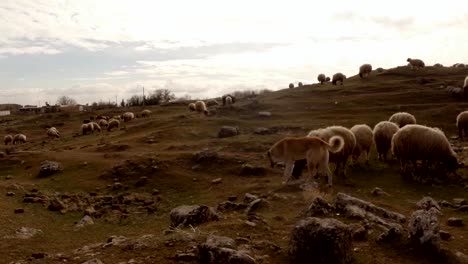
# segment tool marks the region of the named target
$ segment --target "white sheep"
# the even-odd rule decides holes
[[[342,73],[337,73],[332,76],[332,84],[335,85],[339,80],[341,83],[342,86],[344,82],[344,81],[346,78],[346,76]]]
[[[60,136],[60,134],[58,130],[54,127],[51,127],[47,129],[46,132],[47,136],[50,137],[54,137],[59,138]]]
[[[235,103],[236,99],[233,95],[229,94],[225,94],[227,95],[223,95],[222,98],[223,106],[227,105],[226,104],[226,101],[227,97],[231,97],[232,103],[233,104]]]
[[[336,153],[330,153],[330,162],[336,163],[334,174],[346,176],[346,172],[347,162],[350,156],[352,156],[354,149],[356,145],[356,140],[355,136],[352,131],[347,128],[340,126],[331,126],[329,127],[310,131],[307,136],[310,137],[315,136],[320,138],[325,141],[329,141],[332,136],[339,136],[343,138],[345,143],[343,149]]]
[[[196,111],[195,103],[189,103],[188,107],[190,111]]]
[[[27,139],[25,135],[23,134],[16,134],[13,138],[12,144],[13,142],[13,144],[22,143],[26,143]]]
[[[229,96],[228,95],[225,99],[225,102],[227,106],[233,105],[232,104],[233,102],[231,97]]]
[[[95,122],[93,122],[89,123],[93,126],[93,133],[95,130],[98,131],[99,133],[101,132],[101,128],[99,124]]]
[[[93,125],[90,123],[85,123],[87,124],[82,124],[81,127],[82,135],[87,135],[89,133],[93,133]]]
[[[460,113],[459,114],[456,119],[456,125],[458,129],[459,135],[459,139],[462,140],[463,140],[463,132],[465,136],[468,136],[468,111],[464,111]]]
[[[426,164],[425,168],[442,163],[448,170],[455,170],[458,166],[458,157],[451,147],[449,142],[442,130],[415,124],[410,124],[396,132],[392,140],[392,152],[399,162],[401,167],[400,166],[402,172],[406,172],[408,163],[412,163],[415,169],[417,168],[417,161],[421,161]]]
[[[359,74],[360,78],[368,77],[372,71],[372,65],[370,64],[364,64],[360,66],[359,70]]]
[[[127,112],[122,115],[122,120],[123,118],[124,122],[128,122],[135,118],[135,117],[134,113],[130,112]]]
[[[8,143],[12,143],[13,141],[13,136],[11,135],[7,135],[4,137],[4,141],[5,145],[8,145]]]
[[[395,123],[388,121],[382,121],[375,125],[373,132],[374,140],[376,147],[378,155],[378,159],[381,160],[386,160],[387,154],[391,147],[391,143],[393,135],[397,132],[399,128]]]
[[[466,79],[465,77],[463,88],[468,88],[468,76],[466,76]]]
[[[323,73],[319,74],[317,77],[317,81],[318,79],[319,83],[323,85],[324,83],[325,81],[326,83],[326,78],[325,74],[321,74]]]
[[[107,129],[109,132],[114,128],[119,128],[120,124],[120,121],[116,119],[110,119],[108,123],[108,125]]]
[[[413,59],[409,58],[408,57],[407,62],[409,62],[409,67],[410,65],[411,69],[415,69],[424,68],[425,66],[424,62],[422,60],[418,59]]]
[[[108,124],[107,120],[103,119],[100,119],[98,123],[99,125],[99,126],[103,127],[107,127],[108,125]]]
[[[356,145],[353,152],[353,159],[357,162],[361,154],[364,152],[365,154],[366,163],[370,162],[369,161],[369,156],[370,150],[374,140],[373,139],[373,132],[371,128],[367,125],[365,124],[359,124],[361,125],[356,125],[351,128],[350,130],[354,133],[356,140]]]
[[[408,124],[416,124],[416,119],[412,114],[405,112],[397,112],[399,113],[395,113],[387,120],[396,124],[401,128]]]
[[[203,114],[208,115],[208,111],[206,106],[204,102],[202,101],[196,101],[195,104],[195,108],[198,113],[205,113]]]
[[[141,117],[144,118],[150,117],[152,113],[152,111],[145,109],[147,110],[143,110],[141,113]]]

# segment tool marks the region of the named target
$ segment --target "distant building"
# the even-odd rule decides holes
[[[24,114],[38,114],[42,112],[42,108],[38,108],[37,106],[33,105],[25,105],[25,106],[19,109],[18,108],[19,113]]]
[[[0,116],[6,116],[11,114],[9,110],[4,110],[6,111],[0,111]]]

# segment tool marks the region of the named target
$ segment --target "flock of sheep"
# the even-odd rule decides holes
[[[214,106],[218,106],[219,104],[216,100],[212,99],[211,100],[207,100],[205,104],[205,102],[200,100],[195,102],[196,103],[189,103],[188,107],[190,111],[201,113],[206,114],[204,115],[209,115],[208,107]],[[230,106],[235,103],[235,97],[229,94],[222,96],[223,107],[224,106]]]

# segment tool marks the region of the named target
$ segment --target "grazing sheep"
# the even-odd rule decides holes
[[[443,65],[439,63],[437,63],[432,66],[435,67],[439,68],[443,67]]]
[[[464,68],[465,68],[465,64],[461,63],[457,63],[455,64],[451,67]]]
[[[152,111],[148,110],[143,110],[141,113],[141,117],[144,118],[150,117],[152,113]]]
[[[330,82],[331,81],[330,77],[326,77],[325,80],[325,82]]]
[[[317,76],[317,80],[321,83],[319,84],[322,84],[323,86],[324,82],[326,82],[326,78],[325,74],[320,74]]]
[[[339,80],[341,83],[342,86],[344,82],[344,81],[346,78],[347,77],[343,74],[341,73],[337,73],[332,76],[332,84],[335,85]]]
[[[395,123],[388,121],[381,121],[374,127],[373,134],[374,140],[376,147],[378,155],[378,159],[381,160],[386,160],[387,154],[391,147],[391,143],[393,135],[397,132],[399,128]]]
[[[468,111],[464,111],[460,113],[459,114],[456,119],[456,125],[458,129],[459,135],[459,139],[462,140],[463,140],[463,132],[465,136],[468,136]]]
[[[272,169],[277,161],[284,161],[286,165],[284,173],[287,183],[292,179],[292,172],[295,160],[305,159],[307,163],[309,175],[309,180],[315,177],[319,171],[325,171],[328,177],[327,183],[330,188],[332,185],[332,174],[329,168],[328,162],[329,160],[329,152],[334,153],[339,152],[344,146],[344,139],[339,136],[332,136],[327,142],[317,137],[287,137],[277,142],[268,150],[267,155],[270,160]]]
[[[298,87],[303,87],[303,83],[301,82],[299,82],[298,85]]]
[[[196,108],[195,103],[190,103],[188,106],[189,110],[192,111],[196,111]]]
[[[46,133],[48,137],[54,137],[59,138],[60,136],[60,134],[58,130],[54,127],[51,127],[46,129]],[[90,125],[88,124],[83,124],[86,125]]]
[[[466,79],[465,77],[463,88],[468,88],[468,76],[466,76]]]
[[[222,98],[223,106],[227,105],[226,104],[226,99],[227,97],[231,97],[232,103],[233,104],[235,103],[236,99],[233,95],[227,94],[228,95],[223,95]]]
[[[232,105],[232,98],[229,96],[227,96],[225,100],[226,105],[228,106]]]
[[[307,136],[310,137],[317,136],[325,141],[329,141],[333,136],[341,136],[344,140],[344,146],[342,150],[336,153],[330,153],[330,162],[336,163],[336,167],[334,173],[336,175],[341,175],[346,176],[346,170],[347,162],[349,158],[353,153],[354,149],[356,145],[356,140],[355,136],[352,131],[347,128],[340,126],[331,126],[329,127],[310,131]]]
[[[452,97],[457,98],[463,98],[464,96],[464,88],[452,86],[448,86],[447,85],[446,90]]]
[[[451,147],[449,142],[442,130],[415,124],[410,124],[396,132],[392,140],[392,152],[399,162],[402,173],[407,171],[407,165],[411,162],[416,170],[417,166],[417,161],[421,161],[426,164],[425,168],[442,163],[446,169],[452,171],[458,168],[458,157]]]
[[[218,106],[219,104],[216,100],[212,99],[211,100],[207,100],[206,105],[207,107]]]
[[[82,124],[81,127],[82,135],[87,135],[89,133],[93,133],[93,125],[90,123],[86,124]]]
[[[384,69],[380,67],[375,70],[379,73],[381,73],[385,70]]]
[[[12,143],[13,141],[13,136],[9,135],[7,135],[4,137],[4,141],[5,145],[8,145],[8,143]]]
[[[26,143],[27,139],[25,135],[23,134],[16,134],[13,138],[12,144],[22,143]]]
[[[360,156],[363,152],[365,153],[366,161],[367,164],[369,161],[369,154],[371,147],[373,143],[373,132],[371,128],[367,125],[365,124],[359,124],[361,125],[356,125],[351,128],[350,130],[354,133],[356,140],[356,145],[353,152],[353,159],[357,162]]]
[[[294,88],[294,84],[292,83],[290,83],[289,86],[290,89]]]
[[[93,133],[95,130],[98,131],[99,133],[101,132],[101,128],[99,124],[95,122],[93,122],[89,123],[93,126]]]
[[[395,113],[387,120],[396,124],[401,128],[408,124],[416,124],[416,119],[413,115],[406,112],[397,112],[399,113]]]
[[[372,71],[372,65],[370,64],[362,64],[364,65],[360,66],[359,70],[359,74],[360,78],[368,77]]]
[[[114,116],[110,119],[115,119],[120,121],[124,118],[123,117],[122,115],[118,115]]]
[[[424,62],[422,60],[418,59],[413,59],[409,58],[408,57],[407,62],[409,62],[409,67],[410,65],[411,69],[415,69],[424,68],[425,66]]]
[[[198,101],[196,102],[195,103],[195,108],[198,113],[205,113],[203,114],[208,115],[208,111],[206,106],[204,102],[202,101]]]
[[[108,125],[108,124],[107,120],[103,119],[100,119],[98,123],[99,125],[99,126],[103,127],[107,127]]]
[[[128,122],[132,120],[133,119],[135,119],[135,117],[134,113],[130,112],[127,112],[123,114],[122,117],[122,118],[124,122]]]
[[[109,132],[114,128],[119,128],[120,124],[120,121],[116,119],[112,119],[110,120],[109,120],[107,129]]]

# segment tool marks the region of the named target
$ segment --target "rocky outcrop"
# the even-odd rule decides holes
[[[215,210],[205,205],[183,205],[176,208],[172,209],[170,213],[171,227],[177,227],[182,226],[182,227],[191,225],[192,226],[196,226],[206,222],[219,220],[221,217]]]

